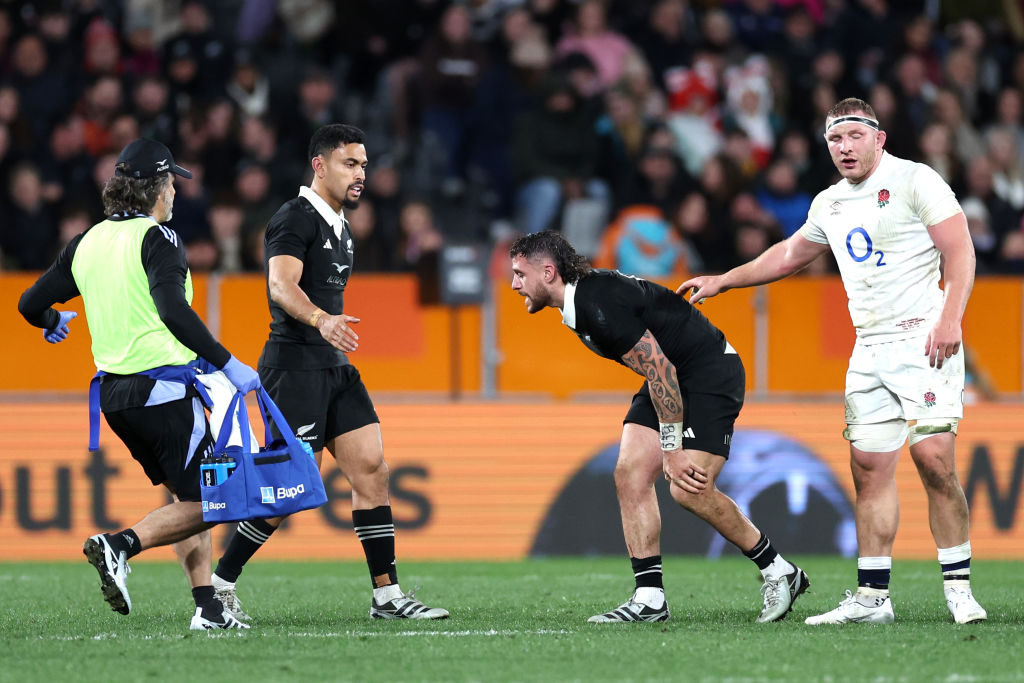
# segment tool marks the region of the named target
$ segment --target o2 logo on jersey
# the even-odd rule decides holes
[[[853,260],[858,263],[863,262],[875,255],[877,258],[876,266],[882,266],[887,265],[884,261],[884,252],[873,250],[873,243],[867,231],[862,227],[855,227],[848,234],[846,240],[846,244],[848,252]],[[859,235],[861,239],[855,240],[855,235]]]

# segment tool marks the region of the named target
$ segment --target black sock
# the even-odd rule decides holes
[[[391,506],[380,506],[369,510],[353,510],[352,516],[354,528],[363,547],[373,587],[377,588],[398,583],[397,570],[395,563],[395,537]]]
[[[192,594],[196,606],[203,609],[203,616],[208,619],[216,619],[223,613],[223,606],[219,600],[215,599],[215,593],[212,585],[192,587]]]
[[[122,551],[126,553],[126,558],[130,559],[142,551],[141,543],[136,533],[130,527],[115,534],[104,534],[104,536],[113,550],[118,553]]]
[[[656,555],[645,558],[630,558],[635,579],[635,588],[647,587],[663,588],[662,555]]]
[[[771,565],[778,555],[767,536],[762,532],[759,541],[753,548],[748,551],[744,551],[744,555],[750,559],[762,570]]]
[[[276,528],[261,519],[239,522],[226,551],[219,561],[215,573],[222,579],[229,582],[235,582],[241,573],[245,564],[269,538]]]
[[[887,590],[890,582],[891,569],[864,569],[858,568],[858,587]]]

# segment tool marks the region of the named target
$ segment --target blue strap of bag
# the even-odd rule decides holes
[[[134,374],[144,375],[156,381],[164,381],[177,382],[195,387],[206,408],[212,408],[212,400],[205,386],[196,379],[197,374],[210,373],[217,370],[212,364],[201,358],[184,365],[160,366]],[[98,370],[89,383],[89,452],[98,451],[99,443],[100,388],[102,377],[108,373]]]
[[[261,386],[257,388],[257,401],[263,417],[265,428],[265,443],[270,444],[272,440],[271,423],[276,425],[291,453],[301,452],[302,447],[296,438],[283,415],[266,390]]]

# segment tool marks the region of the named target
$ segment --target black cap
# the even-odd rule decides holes
[[[162,143],[146,138],[139,138],[128,144],[121,152],[117,160],[117,166],[116,175],[126,176],[139,179],[154,177],[162,173],[170,172],[188,179],[194,177],[191,172],[175,164],[169,149]]]

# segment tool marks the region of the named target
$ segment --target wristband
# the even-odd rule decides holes
[[[659,423],[660,427],[660,435],[661,449],[664,451],[670,451],[682,449],[683,425],[682,421],[676,423]]]
[[[322,310],[318,308],[309,316],[308,323],[312,327],[316,328],[318,320],[326,313]]]

